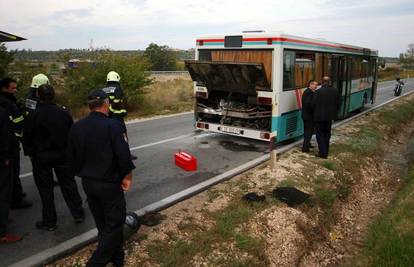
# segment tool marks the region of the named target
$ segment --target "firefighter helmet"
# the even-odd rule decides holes
[[[114,71],[110,71],[107,75],[107,79],[108,83],[110,81],[115,82],[119,82],[121,78],[120,79],[120,75],[116,72]]]
[[[31,85],[32,88],[38,88],[42,85],[47,84],[49,84],[49,80],[47,76],[41,73],[42,74],[38,74],[33,77]]]

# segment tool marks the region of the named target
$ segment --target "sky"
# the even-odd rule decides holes
[[[414,43],[414,0],[335,0],[253,0],[212,0],[204,1],[182,0],[39,0],[35,1],[19,0],[0,0],[0,30],[12,33],[27,38],[25,42],[7,43],[9,49],[54,50],[69,48],[104,48],[109,48],[114,50],[143,49],[152,42],[176,48],[185,49],[194,47],[197,36],[213,34],[230,34],[239,33],[244,30],[256,30],[275,31],[312,38],[321,38],[331,41],[378,49],[381,56],[397,56],[406,50],[409,43]]]

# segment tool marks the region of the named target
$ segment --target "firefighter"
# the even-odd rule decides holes
[[[38,104],[38,99],[37,90],[41,85],[46,84],[50,84],[49,80],[47,76],[41,73],[36,75],[32,78],[32,82],[31,85],[29,89],[29,94],[25,101],[25,107],[26,111],[25,115],[27,116],[31,114],[36,108]]]
[[[122,88],[120,82],[121,77],[118,73],[114,71],[110,71],[107,75],[107,81],[106,86],[102,89],[108,96],[110,104],[109,111],[109,117],[117,120],[121,122],[123,129],[127,137],[127,129],[124,121],[124,117],[128,114],[126,110],[123,103],[123,96],[124,96]],[[135,160],[138,158],[134,155],[130,155],[133,160]]]
[[[13,126],[9,118],[8,111],[0,106],[0,243],[13,243],[21,240],[22,236],[7,233],[7,226],[13,189],[13,164],[12,162],[15,154],[20,152],[16,150],[18,141],[14,135]]]
[[[124,194],[131,187],[132,171],[135,167],[132,161],[129,148],[123,127],[119,121],[108,118],[110,103],[105,92],[97,89],[88,95],[89,115],[75,123],[70,130],[68,143],[67,156],[69,165],[74,174],[82,178],[82,184],[87,197],[88,204],[95,221],[98,231],[98,245],[88,262],[86,266],[106,266],[110,261],[116,266],[123,266],[124,262],[123,239],[123,227],[126,216],[126,204]]]
[[[24,120],[23,114],[17,104],[17,101],[15,95],[17,91],[17,83],[15,79],[9,78],[5,78],[1,80],[0,87],[0,106],[7,110],[9,117],[13,124],[14,133],[19,142],[20,140],[21,142]],[[24,199],[26,195],[23,190],[19,176],[20,172],[20,153],[15,153],[13,160],[13,190],[11,206],[12,209],[21,209],[31,207],[32,203]],[[16,144],[15,150],[20,151],[20,146],[18,141]]]
[[[30,115],[25,123],[23,139],[23,146],[26,155],[30,156],[32,160],[34,180],[39,192],[42,203],[42,220],[36,223],[36,227],[41,230],[54,231],[57,227],[57,219],[56,210],[54,202],[53,181],[53,170],[58,180],[65,201],[74,219],[75,224],[83,222],[85,216],[82,206],[82,202],[74,176],[70,173],[66,164],[65,164],[68,133],[73,123],[73,119],[65,108],[57,105],[53,102],[55,93],[54,88],[47,84],[42,84],[37,90],[38,101],[36,110]]]

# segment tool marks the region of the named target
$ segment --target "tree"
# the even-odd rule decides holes
[[[12,52],[8,52],[6,47],[2,42],[0,45],[0,78],[4,77],[7,73],[9,64],[14,60],[13,54]]]
[[[152,43],[145,49],[144,55],[148,58],[151,65],[151,69],[154,71],[173,71],[177,69],[177,58],[176,53],[167,46],[160,46],[156,44]]]
[[[409,43],[406,53],[402,54],[400,54],[399,61],[401,65],[402,63],[403,68],[410,69],[414,69],[414,43],[410,44]]]
[[[126,57],[109,51],[94,51],[91,62],[84,62],[80,64],[78,68],[68,70],[67,75],[65,79],[65,83],[70,95],[68,103],[70,107],[79,107],[84,105],[87,94],[93,90],[99,89],[104,87],[106,82],[106,76],[109,71],[115,71],[119,73],[121,77],[121,83],[125,96],[124,101],[129,109],[134,109],[139,105],[141,92],[141,88],[146,86],[152,83],[149,70],[150,66],[146,58],[142,56],[130,56]]]

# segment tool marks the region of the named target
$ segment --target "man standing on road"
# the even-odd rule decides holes
[[[98,246],[89,260],[86,266],[106,266],[110,261],[116,266],[123,266],[124,262],[123,239],[123,227],[126,215],[126,206],[124,192],[130,189],[132,178],[132,171],[135,167],[132,161],[125,133],[119,121],[108,118],[110,104],[106,94],[103,90],[96,90],[89,94],[88,103],[91,113],[86,117],[75,123],[70,130],[67,154],[70,165],[75,174],[81,177],[84,190],[87,196],[89,206],[98,230]]]
[[[14,137],[13,127],[11,124],[7,110],[1,107],[0,108],[0,243],[12,243],[22,240],[21,236],[6,233],[9,216],[13,187],[13,163],[12,163],[15,153],[20,153],[16,149],[18,140]]]
[[[107,81],[106,86],[102,89],[108,96],[110,104],[108,116],[119,121],[122,125],[124,131],[127,137],[127,129],[124,120],[127,114],[127,112],[124,106],[123,100],[124,94],[120,82],[121,77],[118,73],[114,71],[110,71],[107,75]],[[130,155],[133,160],[135,160],[138,158],[134,155]]]
[[[315,130],[319,151],[318,157],[323,158],[328,158],[330,140],[331,136],[332,121],[336,119],[340,106],[340,97],[339,93],[337,89],[330,86],[330,77],[324,76],[322,83],[322,87],[315,92],[312,103],[313,109],[313,116],[315,124]]]
[[[53,170],[54,170],[64,198],[66,203],[69,208],[76,224],[84,221],[84,212],[82,206],[82,200],[78,191],[77,185],[74,177],[69,170],[67,165],[65,164],[68,133],[73,123],[72,118],[66,109],[57,105],[53,102],[55,94],[54,87],[44,84],[37,89],[37,95],[39,102],[36,109],[28,118],[25,124],[24,131],[23,145],[25,154],[31,157],[33,166],[33,176],[42,201],[42,220],[36,223],[36,227],[41,230],[54,231],[57,227],[57,219],[56,210],[54,202],[54,191]]]
[[[17,89],[17,83],[14,79],[8,78],[4,78],[0,83],[0,106],[7,110],[10,119],[13,125],[13,130],[16,137],[20,142],[22,137],[22,133],[24,121],[23,115],[20,109],[17,104],[17,100],[15,96]],[[32,203],[24,199],[26,195],[23,190],[19,176],[20,174],[20,153],[16,153],[12,161],[13,165],[13,190],[11,206],[12,209],[21,209],[31,207]],[[18,141],[16,144],[15,150],[20,151],[20,146]]]
[[[310,150],[311,145],[310,143],[312,136],[314,132],[313,109],[312,104],[313,96],[318,84],[315,80],[311,80],[308,84],[308,87],[304,92],[302,96],[302,116],[304,127],[304,139],[302,148],[302,152],[308,153]]]

